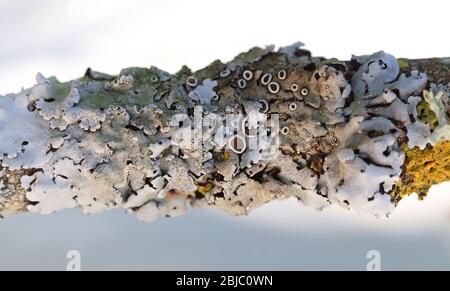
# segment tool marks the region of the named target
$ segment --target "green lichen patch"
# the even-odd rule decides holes
[[[419,116],[418,114],[419,119],[424,123],[430,125],[430,129],[433,130],[439,125],[437,116],[436,115],[430,108],[430,107],[429,103],[424,100],[423,100],[418,104],[417,109]]]
[[[64,100],[69,94],[71,89],[72,83],[73,82],[61,82],[55,77],[51,77],[47,80],[52,84],[51,89],[51,91],[47,100],[48,101],[56,102],[60,102]]]

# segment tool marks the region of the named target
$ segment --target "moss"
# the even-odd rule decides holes
[[[397,200],[407,196],[412,193],[417,193],[421,199],[423,199],[431,186],[437,184],[450,180],[450,141],[441,141],[433,147],[429,145],[423,150],[416,148],[408,148],[407,144],[403,142],[401,145],[402,149],[405,153],[404,171],[400,179],[396,184],[390,195]]]

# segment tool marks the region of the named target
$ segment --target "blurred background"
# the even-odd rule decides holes
[[[367,1],[244,1],[230,0],[210,1],[67,0],[0,0],[0,95],[16,92],[33,85],[36,73],[41,71],[46,77],[54,75],[63,81],[81,77],[87,67],[115,75],[124,67],[153,65],[174,74],[184,63],[196,71],[216,59],[229,61],[237,54],[254,46],[276,45],[283,46],[300,40],[316,55],[349,59],[352,55],[368,54],[381,50],[405,58],[450,57],[447,16],[449,5],[442,1]],[[272,202],[245,217],[231,217],[218,210],[193,210],[181,217],[144,224],[121,210],[86,216],[75,210],[64,211],[48,216],[22,214],[8,217],[0,221],[0,270],[23,269],[49,269],[64,270],[67,264],[66,253],[70,250],[80,250],[82,270],[110,269],[191,270],[254,270],[366,269],[368,250],[380,251],[382,269],[450,269],[450,182],[433,187],[425,201],[420,201],[413,195],[401,201],[391,218],[379,220],[361,217],[354,213],[332,207],[321,212],[300,205],[293,199]]]

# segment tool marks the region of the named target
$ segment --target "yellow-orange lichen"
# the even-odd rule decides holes
[[[197,190],[200,194],[204,195],[209,192],[214,188],[214,184],[210,182],[206,182],[208,183],[198,183],[197,186]]]
[[[416,148],[410,148],[403,142],[401,146],[405,154],[404,172],[391,193],[392,196],[398,199],[413,193],[417,193],[420,198],[424,198],[429,189],[432,185],[441,183],[450,180],[450,141],[441,141],[433,147],[429,145],[423,150]]]

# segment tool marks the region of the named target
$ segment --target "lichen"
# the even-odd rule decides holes
[[[413,148],[409,148],[405,145],[402,147],[405,153],[405,159],[404,168],[401,179],[396,184],[394,189],[391,193],[391,196],[397,199],[402,198],[412,193],[416,193],[423,199],[431,186],[437,184],[450,180],[450,141],[441,141],[433,146],[429,145],[424,149]]]
[[[383,52],[353,58],[351,62],[314,57],[298,43],[275,50],[273,46],[252,49],[227,63],[216,61],[199,71],[192,71],[186,66],[173,75],[154,67],[124,69],[115,77],[89,69],[83,77],[69,82],[60,82],[54,77],[36,76],[36,85],[16,95],[0,96],[0,215],[26,211],[48,214],[66,208],[79,208],[85,213],[95,213],[111,208],[124,208],[142,221],[149,222],[162,217],[173,217],[185,213],[189,207],[220,208],[233,215],[245,214],[275,199],[297,198],[300,203],[320,210],[332,204],[336,204],[364,215],[387,217],[394,209],[398,200],[415,191],[422,197],[431,185],[449,180],[449,91],[447,85],[430,83],[428,75],[415,69],[412,62],[401,60]]]

